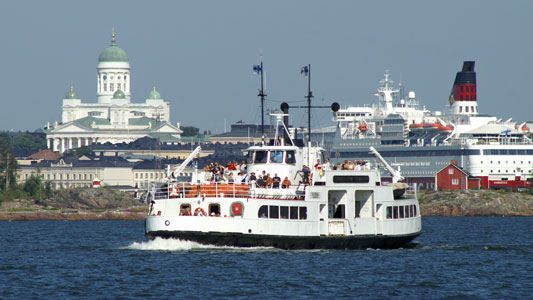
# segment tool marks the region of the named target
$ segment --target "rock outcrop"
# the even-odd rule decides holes
[[[418,193],[420,204],[422,216],[533,216],[533,195],[525,193],[515,193],[491,190],[468,190],[464,191],[437,191]]]

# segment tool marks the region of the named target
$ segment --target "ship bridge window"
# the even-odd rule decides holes
[[[285,162],[289,164],[295,164],[296,162],[295,155],[295,151],[287,151],[286,154],[286,158]]]
[[[283,161],[283,151],[270,151],[270,162],[273,163],[282,163]]]
[[[255,156],[254,163],[266,163],[267,161],[267,151],[255,151]]]
[[[333,176],[333,182],[336,183],[368,183],[369,181],[369,176],[360,176],[354,175],[355,176],[350,176],[342,175],[344,176],[336,175],[338,176]]]

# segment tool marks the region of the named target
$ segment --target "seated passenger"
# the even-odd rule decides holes
[[[287,176],[286,176],[283,181],[282,184],[282,188],[284,188],[285,189],[290,187],[291,183],[291,182],[288,178]]]

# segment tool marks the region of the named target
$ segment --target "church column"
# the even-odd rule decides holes
[[[59,151],[60,141],[60,139],[58,138],[54,138],[53,141],[53,149],[52,149],[55,153],[55,151]]]
[[[50,148],[53,152],[53,140],[52,138],[48,138],[47,141],[47,146],[49,150]]]
[[[66,143],[65,138],[61,138],[61,147],[60,152],[63,153],[65,152],[65,145]]]
[[[73,147],[73,138],[70,138],[68,139],[69,143],[68,149],[72,149]]]

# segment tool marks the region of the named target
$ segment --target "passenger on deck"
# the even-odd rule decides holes
[[[308,182],[309,180],[310,171],[308,167],[305,165],[303,165],[303,167],[301,171],[300,171],[303,181],[304,182]]]
[[[248,185],[249,183],[249,177],[247,173],[243,172],[244,174],[242,175],[241,184],[245,184]]]
[[[317,159],[317,163],[314,165],[314,169],[317,170],[323,169],[322,168],[322,167],[320,159]]]
[[[233,184],[234,182],[233,173],[229,173],[228,178],[228,182],[229,184]]]
[[[255,186],[257,179],[256,174],[255,176],[255,172],[251,172],[249,179],[249,181],[250,185]]]
[[[278,175],[279,174],[275,173],[273,178],[272,179],[272,188],[278,188],[280,187],[281,179]]]
[[[284,188],[285,189],[290,187],[291,183],[291,182],[288,177],[285,177],[285,178],[282,183],[282,188]]]
[[[246,172],[247,168],[247,164],[245,160],[243,160],[239,167],[240,171],[245,172]]]
[[[272,186],[273,180],[269,173],[266,174],[266,179],[264,179],[265,183],[265,188],[271,188]]]
[[[260,174],[259,177],[257,179],[256,184],[258,188],[264,188],[265,183],[263,178]]]
[[[322,166],[323,170],[331,170],[331,167],[330,162],[328,158],[326,158],[324,164]]]

